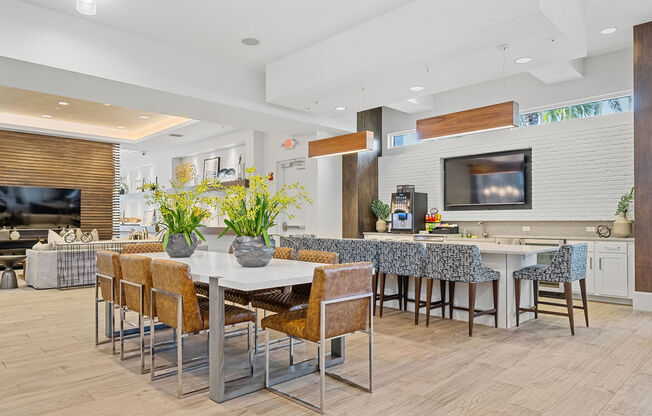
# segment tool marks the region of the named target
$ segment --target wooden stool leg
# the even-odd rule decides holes
[[[383,315],[384,297],[385,292],[386,274],[382,272],[382,276],[380,278],[380,283],[379,304],[379,315],[381,319]]]
[[[473,332],[473,328],[475,313],[475,303],[476,295],[477,283],[469,283],[468,297],[468,301],[469,317],[468,315],[469,323],[469,336],[471,337]]]
[[[566,300],[571,333],[573,336],[575,335],[574,326],[573,305],[572,292],[571,282],[564,282],[564,292]]]
[[[586,288],[586,284],[585,279],[580,279],[579,283],[580,285],[581,294],[584,312],[585,318],[586,326],[589,327],[589,323],[587,303]]]
[[[414,289],[415,295],[415,325],[419,326],[418,325],[420,308],[420,301],[422,277],[415,277],[415,291]]]
[[[399,311],[403,309],[403,277],[399,275],[397,275],[398,296],[399,310]]]
[[[521,284],[521,280],[519,279],[514,278],[515,298],[516,308],[515,313],[516,311],[516,326],[519,327],[520,323],[520,296]]]
[[[441,307],[442,319],[445,319],[446,293],[446,281],[440,279],[441,304]]]
[[[455,287],[455,281],[450,281],[449,284],[449,316],[451,320],[453,319],[454,307]]]
[[[376,311],[376,307],[378,291],[378,277],[379,273],[376,271],[372,276],[373,297],[373,314],[375,317]]]
[[[534,305],[535,311],[534,310],[535,318],[536,319],[538,319],[538,305],[539,301],[538,300],[539,288],[539,284],[537,280],[532,280],[534,295]]]
[[[427,293],[426,294],[426,327],[428,327],[429,326],[429,322],[431,307],[432,294],[433,280],[432,278],[427,278],[426,281],[427,288],[426,289]]]
[[[409,281],[409,276],[403,276],[403,285],[404,283],[403,290],[403,307],[404,311],[407,311],[408,301]]]
[[[498,328],[498,297],[499,293],[498,286],[498,280],[494,280],[492,283],[493,289],[493,298],[495,313],[494,311],[495,328]]]

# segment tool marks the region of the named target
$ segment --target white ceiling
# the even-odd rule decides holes
[[[133,94],[115,95],[114,100],[138,101],[138,108],[233,126],[297,134],[316,127],[333,131],[355,129],[355,111],[387,104],[406,112],[421,112],[430,110],[437,94],[512,75],[528,74],[544,84],[555,84],[584,77],[584,57],[632,47],[632,25],[652,20],[652,0],[332,0],[325,2],[302,0],[265,1],[261,0],[98,0],[97,16],[83,16],[75,11],[75,0],[0,0],[0,7],[10,11],[0,18],[0,35],[9,41],[0,44],[0,71],[3,58],[39,65],[40,73],[25,75],[20,71],[2,78],[21,88],[30,87],[54,94],[67,95],[101,102],[112,94],[110,89],[94,87],[99,83],[119,83],[121,90],[133,87]],[[66,73],[84,77],[84,90],[77,85],[43,81],[53,75],[43,67]],[[239,43],[243,37],[257,37],[262,43],[250,48]],[[512,61],[521,55],[535,58],[530,64],[517,65]],[[619,30],[610,36],[599,35],[601,28],[614,26]],[[411,85],[423,85],[424,91],[410,92]],[[334,106],[347,106],[346,112],[335,112]],[[508,44],[504,57],[498,46]]]

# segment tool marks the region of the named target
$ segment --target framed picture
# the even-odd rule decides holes
[[[220,157],[214,157],[204,160],[203,176],[204,179],[211,178],[217,178],[218,173],[220,169]]]

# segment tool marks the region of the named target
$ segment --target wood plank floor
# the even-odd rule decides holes
[[[512,331],[477,325],[473,339],[468,337],[466,323],[434,318],[429,328],[413,326],[413,314],[386,309],[384,318],[375,320],[376,392],[368,394],[333,380],[327,380],[328,415],[408,415],[601,415],[605,416],[652,415],[652,314],[636,312],[627,306],[591,302],[590,307],[591,328],[584,327],[582,317],[578,312],[576,336],[571,338],[566,318],[546,316]],[[259,392],[219,405],[202,393],[179,401],[175,395],[174,377],[152,383],[138,372],[138,360],[121,361],[108,353],[111,346],[94,347],[92,289],[37,291],[23,287],[12,291],[0,291],[0,415],[186,415],[299,415],[312,413],[268,392]],[[366,380],[366,337],[362,334],[350,338],[347,344],[347,362],[337,370],[362,382]],[[318,388],[317,377],[312,375],[281,385],[283,389],[316,401]],[[315,354],[304,346],[297,346],[297,355]],[[277,351],[276,358],[284,358],[287,352]]]

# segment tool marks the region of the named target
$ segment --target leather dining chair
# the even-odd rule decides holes
[[[430,268],[426,271],[430,277],[449,281],[449,297],[450,316],[452,320],[454,310],[468,310],[468,335],[472,337],[475,317],[488,314],[494,316],[494,325],[498,328],[498,316],[497,312],[498,298],[498,281],[500,277],[499,272],[483,266],[479,248],[475,245],[430,243],[426,245],[429,258]],[[484,282],[492,282],[494,309],[480,310],[475,309],[477,285]],[[468,283],[468,307],[455,306],[455,289],[456,283]]]
[[[156,316],[156,308],[151,305],[151,291],[152,285],[151,258],[132,254],[124,254],[120,256],[120,260],[123,276],[120,282],[119,300],[121,300],[120,319],[120,352],[121,360],[125,360],[124,335],[124,325],[126,312],[131,311],[138,314],[139,341],[138,349],[141,361],[141,374],[146,374],[145,361],[145,326],[144,321],[146,316],[154,320]]]
[[[120,306],[118,297],[120,281],[122,277],[122,273],[119,258],[119,253],[110,251],[98,250],[96,254],[97,267],[98,271],[96,275],[95,288],[95,344],[99,345],[112,342],[112,354],[116,354],[115,341],[115,309]],[[111,338],[101,342],[99,340],[99,322],[98,311],[99,303],[107,303],[109,306],[108,311],[109,315],[105,321],[110,323],[110,328],[106,328],[106,331],[111,331]]]
[[[163,252],[164,250],[162,242],[149,242],[147,243],[143,243],[125,244],[122,248],[122,254],[139,254],[144,253]]]
[[[183,339],[192,334],[206,333],[209,329],[209,299],[197,295],[191,276],[189,266],[175,261],[154,259],[152,263],[152,278],[150,322],[150,368],[151,380],[171,374],[156,375],[155,358],[155,350],[156,346],[154,320],[152,317],[155,309],[158,322],[168,325],[176,331],[177,359],[176,370],[170,371],[177,374],[177,395],[181,399],[184,395],[208,389],[206,387],[188,392],[183,392]],[[251,323],[257,331],[256,314],[252,311],[232,305],[226,304],[224,308],[224,326],[247,323],[249,335],[247,340],[251,340]],[[254,370],[254,350],[248,341],[250,375]]]
[[[325,409],[325,379],[327,375],[368,392],[373,392],[373,318],[372,307],[373,295],[371,287],[373,268],[372,263],[354,263],[315,267],[308,307],[302,310],[276,314],[263,319],[260,323],[265,330],[265,385],[267,389],[319,413],[323,413]],[[292,338],[297,338],[317,345],[319,350],[320,394],[319,406],[313,405],[299,398],[274,388],[275,381],[270,379],[269,362],[269,330],[281,332]],[[349,335],[361,331],[367,332],[369,339],[369,386],[365,387],[336,374],[326,371],[326,341]]]
[[[562,245],[553,258],[550,265],[535,265],[526,267],[513,273],[515,288],[516,310],[516,326],[520,325],[520,312],[534,312],[536,320],[539,313],[568,316],[571,334],[575,336],[574,317],[573,308],[583,309],[586,325],[589,326],[588,309],[585,278],[586,272],[587,243],[569,245]],[[538,301],[538,281],[563,283],[566,305],[553,302]],[[534,288],[534,306],[527,308],[520,307],[521,280],[532,280]],[[582,303],[582,307],[573,305],[572,286],[573,281],[579,281]],[[540,310],[538,304],[563,307],[567,308],[567,313],[552,311]]]

